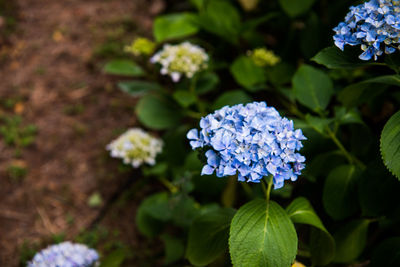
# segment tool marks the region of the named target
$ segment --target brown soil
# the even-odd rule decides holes
[[[93,52],[96,46],[104,41],[124,23],[123,19],[133,20],[137,27],[136,31],[131,31],[127,37],[131,39],[138,32],[145,34],[150,31],[152,17],[163,8],[162,1],[138,0],[60,0],[56,1],[44,0],[18,0],[18,29],[9,39],[11,45],[2,45],[0,53],[1,64],[0,69],[0,99],[15,98],[19,99],[13,109],[0,108],[0,113],[16,113],[21,115],[26,123],[34,123],[39,129],[34,145],[23,149],[20,157],[16,157],[15,148],[8,146],[0,139],[0,266],[17,266],[19,261],[19,250],[24,241],[33,242],[43,240],[55,234],[65,233],[67,238],[73,238],[79,231],[92,225],[94,219],[98,218],[101,208],[90,208],[87,203],[89,196],[94,192],[99,192],[106,201],[128,177],[118,171],[118,162],[110,160],[104,148],[116,135],[118,131],[136,124],[133,115],[135,101],[117,90],[114,85],[115,79],[102,74],[100,68],[102,62],[94,57]],[[21,183],[13,181],[8,177],[7,167],[16,160],[27,167],[28,173]],[[135,205],[133,205],[130,215],[129,230],[123,234],[134,246],[138,238],[133,225]],[[80,111],[69,112],[78,106]],[[135,202],[140,195],[133,198]],[[113,219],[106,219],[114,223]]]

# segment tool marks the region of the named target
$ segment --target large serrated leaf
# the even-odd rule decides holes
[[[384,75],[365,80],[354,84],[349,85],[339,92],[338,96],[338,100],[346,107],[352,107],[369,100],[384,92],[388,86],[400,86],[400,75]]]
[[[333,218],[337,220],[340,220],[348,217],[357,211],[358,207],[357,196],[356,190],[357,180],[360,174],[360,170],[356,166],[350,165],[342,165],[332,170],[329,174],[327,178],[324,186],[323,195],[323,204],[328,214]]]
[[[307,199],[303,197],[299,197],[292,202],[286,209],[287,212],[293,223],[304,224],[312,226],[313,228],[311,232],[310,244],[311,258],[313,263],[317,265],[325,265],[332,261],[334,257],[335,253],[335,243],[333,238],[324,226],[322,222]]]
[[[139,119],[144,125],[150,128],[159,130],[162,129],[167,129],[178,125],[181,115],[176,107],[167,99],[159,96],[151,95],[147,95],[140,99],[140,100],[136,107],[136,112]]]
[[[380,143],[381,153],[383,161],[386,166],[396,177],[400,179],[400,111],[392,116],[386,124],[382,132]]]
[[[196,266],[204,266],[214,261],[222,253],[227,250],[228,245],[229,229],[231,221],[235,213],[235,210],[230,208],[218,208],[220,209],[208,212],[197,217],[193,222],[189,230],[188,243],[186,255],[190,262],[192,264]]]
[[[230,230],[229,249],[233,265],[239,267],[257,267],[262,266],[266,267],[289,266],[293,263],[297,253],[297,235],[294,226],[286,212],[276,203],[272,201],[268,203],[264,200],[260,199],[256,199],[242,206],[237,212],[232,221]]]
[[[335,46],[325,48],[315,55],[312,59],[314,61],[327,67],[331,69],[351,69],[364,66],[371,65],[381,65],[381,63],[370,62],[366,62],[359,59],[357,52],[359,51],[358,49],[356,53],[353,48],[346,48],[344,52]]]
[[[322,71],[311,66],[307,65],[302,65],[295,74],[293,78],[293,89],[297,100],[304,105],[311,109],[315,111],[322,111],[327,107],[334,92],[333,89],[333,84],[329,76]]]
[[[118,87],[123,91],[134,97],[145,95],[147,93],[155,91],[159,91],[162,89],[160,85],[154,82],[152,82],[136,80],[137,81],[123,81],[118,83]]]
[[[310,9],[315,2],[315,0],[279,0],[279,2],[282,8],[289,16],[294,17],[298,16],[305,13],[306,12]]]
[[[105,73],[123,76],[128,76],[137,77],[144,76],[145,73],[143,69],[138,65],[134,62],[129,60],[115,60],[108,62],[104,67],[104,69],[103,69]]]
[[[361,254],[364,249],[366,244],[367,238],[368,227],[370,222],[369,220],[359,219],[350,222],[339,228],[339,229],[334,235],[336,243],[336,253],[334,261],[341,263],[346,263],[350,262],[354,260]]]
[[[194,34],[198,31],[198,27],[195,23],[196,18],[194,14],[186,13],[179,13],[175,14],[170,14],[157,17],[154,22],[153,32],[157,42],[161,42],[166,40],[185,37]]]

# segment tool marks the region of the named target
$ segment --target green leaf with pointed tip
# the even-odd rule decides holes
[[[212,1],[205,1],[203,6],[200,11],[198,21],[202,28],[207,31],[214,34],[219,36],[230,42],[235,44],[238,42],[238,38],[241,28],[240,14],[234,5],[231,4],[231,1],[221,0],[214,0]]]
[[[195,22],[195,15],[190,13],[178,13],[176,14],[170,14],[157,17],[154,22],[153,31],[154,36],[157,42],[162,42],[166,40],[179,38],[186,37],[193,34],[197,33],[198,28]]]
[[[182,240],[167,234],[162,234],[161,238],[164,243],[165,251],[165,255],[164,264],[167,265],[175,262],[182,258],[184,254],[184,245]]]
[[[265,83],[266,79],[266,74],[264,69],[254,64],[253,60],[251,58],[244,56],[239,56],[233,63],[230,68],[230,71],[233,76],[238,84],[242,86],[251,91],[257,86]]]
[[[190,92],[185,90],[178,90],[173,93],[173,97],[182,107],[186,108],[195,103],[197,99],[195,98],[197,97]]]
[[[126,253],[124,249],[117,249],[113,251],[101,261],[100,267],[120,267],[124,261],[126,257]]]
[[[355,220],[341,227],[334,235],[336,243],[336,253],[335,257],[334,262],[344,263],[348,263],[358,258],[364,249],[366,244],[369,221],[361,219],[359,220]]]
[[[193,222],[190,228],[189,232],[186,256],[189,259],[190,263],[196,266],[204,266],[210,264],[220,256],[228,247],[229,229],[231,221],[235,213],[235,210],[230,208],[219,208],[219,209],[208,212],[197,217]]]
[[[315,0],[279,0],[279,2],[282,8],[289,16],[294,17],[301,15],[308,11],[312,6],[315,2]]]
[[[386,76],[381,76],[373,78],[357,83],[348,86],[341,90],[338,95],[338,99],[344,106],[348,107],[352,107],[364,102],[366,102],[371,99],[384,92],[388,86],[400,86],[400,75],[384,75]],[[379,84],[382,86],[377,86]]]
[[[108,62],[104,67],[104,72],[110,74],[125,76],[129,76],[136,77],[144,76],[145,73],[141,67],[132,61],[128,60],[115,60]]]
[[[138,81],[126,81],[120,82],[118,83],[118,87],[123,91],[134,97],[141,96],[147,93],[155,91],[160,91],[162,87],[158,84],[154,82],[150,82],[137,80]]]
[[[217,74],[213,72],[205,72],[201,74],[200,73],[196,84],[196,91],[199,95],[207,93],[215,89],[220,81],[219,82],[219,78]]]
[[[299,197],[292,202],[286,209],[289,216],[293,223],[305,224],[313,227],[311,234],[310,243],[311,258],[313,263],[316,265],[325,265],[332,261],[334,257],[335,253],[335,243],[333,238],[324,226],[322,222],[307,199],[303,197]]]
[[[159,96],[151,95],[147,95],[141,98],[136,107],[136,113],[140,121],[147,127],[158,130],[171,128],[179,124],[181,116],[174,104],[166,99]]]
[[[340,220],[348,217],[357,211],[359,207],[357,199],[357,194],[356,189],[357,181],[360,175],[360,170],[356,166],[350,165],[341,165],[330,172],[325,182],[322,199],[325,209],[330,216],[336,220]]]
[[[382,132],[380,142],[381,153],[383,161],[386,166],[396,177],[400,179],[400,110],[392,116],[386,124]]]
[[[232,105],[241,104],[252,102],[252,98],[242,90],[232,90],[234,91],[229,91],[225,93],[224,93],[218,97],[212,106],[215,110],[227,105],[232,106]]]
[[[359,179],[358,186],[358,196],[362,211],[363,216],[372,217],[387,216],[391,214],[394,210],[391,203],[396,203],[398,199],[398,192],[400,192],[400,182],[392,175],[390,173],[379,158],[377,161],[371,162],[363,172],[362,179]]]
[[[358,58],[358,54],[360,54],[360,51],[357,47],[357,52],[350,48],[346,48],[345,51],[341,51],[340,49],[335,46],[325,48],[312,58],[312,60],[331,69],[351,69],[364,66],[373,65],[379,65],[382,63],[368,62],[363,61]]]
[[[256,199],[246,204],[239,209],[232,220],[230,231],[229,246],[229,250],[231,255],[232,265],[240,267],[257,267],[262,266],[266,267],[289,266],[293,263],[297,253],[297,243],[298,241],[296,231],[293,224],[285,210],[280,207],[276,202],[271,201],[268,203],[262,199]]]
[[[333,84],[329,76],[322,71],[311,66],[304,64],[298,69],[293,78],[293,88],[296,99],[301,103],[311,109],[315,111],[322,111],[327,107],[334,92],[333,89]]]

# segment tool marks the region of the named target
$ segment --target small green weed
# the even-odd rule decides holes
[[[2,136],[4,141],[7,145],[16,147],[17,148],[21,148],[26,147],[34,143],[37,132],[37,128],[35,125],[31,124],[24,126],[22,122],[22,117],[15,115],[13,116],[4,116],[0,117],[0,136]]]

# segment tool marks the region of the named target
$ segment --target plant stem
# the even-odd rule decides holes
[[[199,98],[196,91],[197,75],[194,75],[192,79],[190,79],[190,92],[191,92],[194,97],[195,95],[196,101],[196,105],[198,109],[198,110],[201,114],[205,114],[205,110],[203,106],[201,104],[199,100]]]
[[[349,163],[358,165],[358,166],[362,171],[366,168],[365,164],[349,152],[347,150],[336,136],[335,132],[332,131],[329,127],[326,127],[327,136],[331,139],[343,154],[349,162]],[[299,110],[295,104],[288,103],[284,103],[285,105],[289,110],[291,112],[297,116],[303,119],[305,118],[305,115]],[[322,117],[324,116],[319,115]]]
[[[332,131],[329,127],[327,127],[327,131],[329,136],[331,139],[336,145],[347,159],[350,163],[353,163],[357,165],[363,170],[366,168],[365,164],[361,162],[361,161],[346,150],[346,149],[340,141]]]
[[[272,181],[272,175],[270,175],[261,181],[262,187],[263,190],[266,198],[267,203],[269,202],[270,198],[270,194],[272,187],[273,182]]]
[[[171,193],[175,193],[179,191],[178,187],[177,187],[170,182],[170,181],[163,177],[158,177],[158,179]]]

